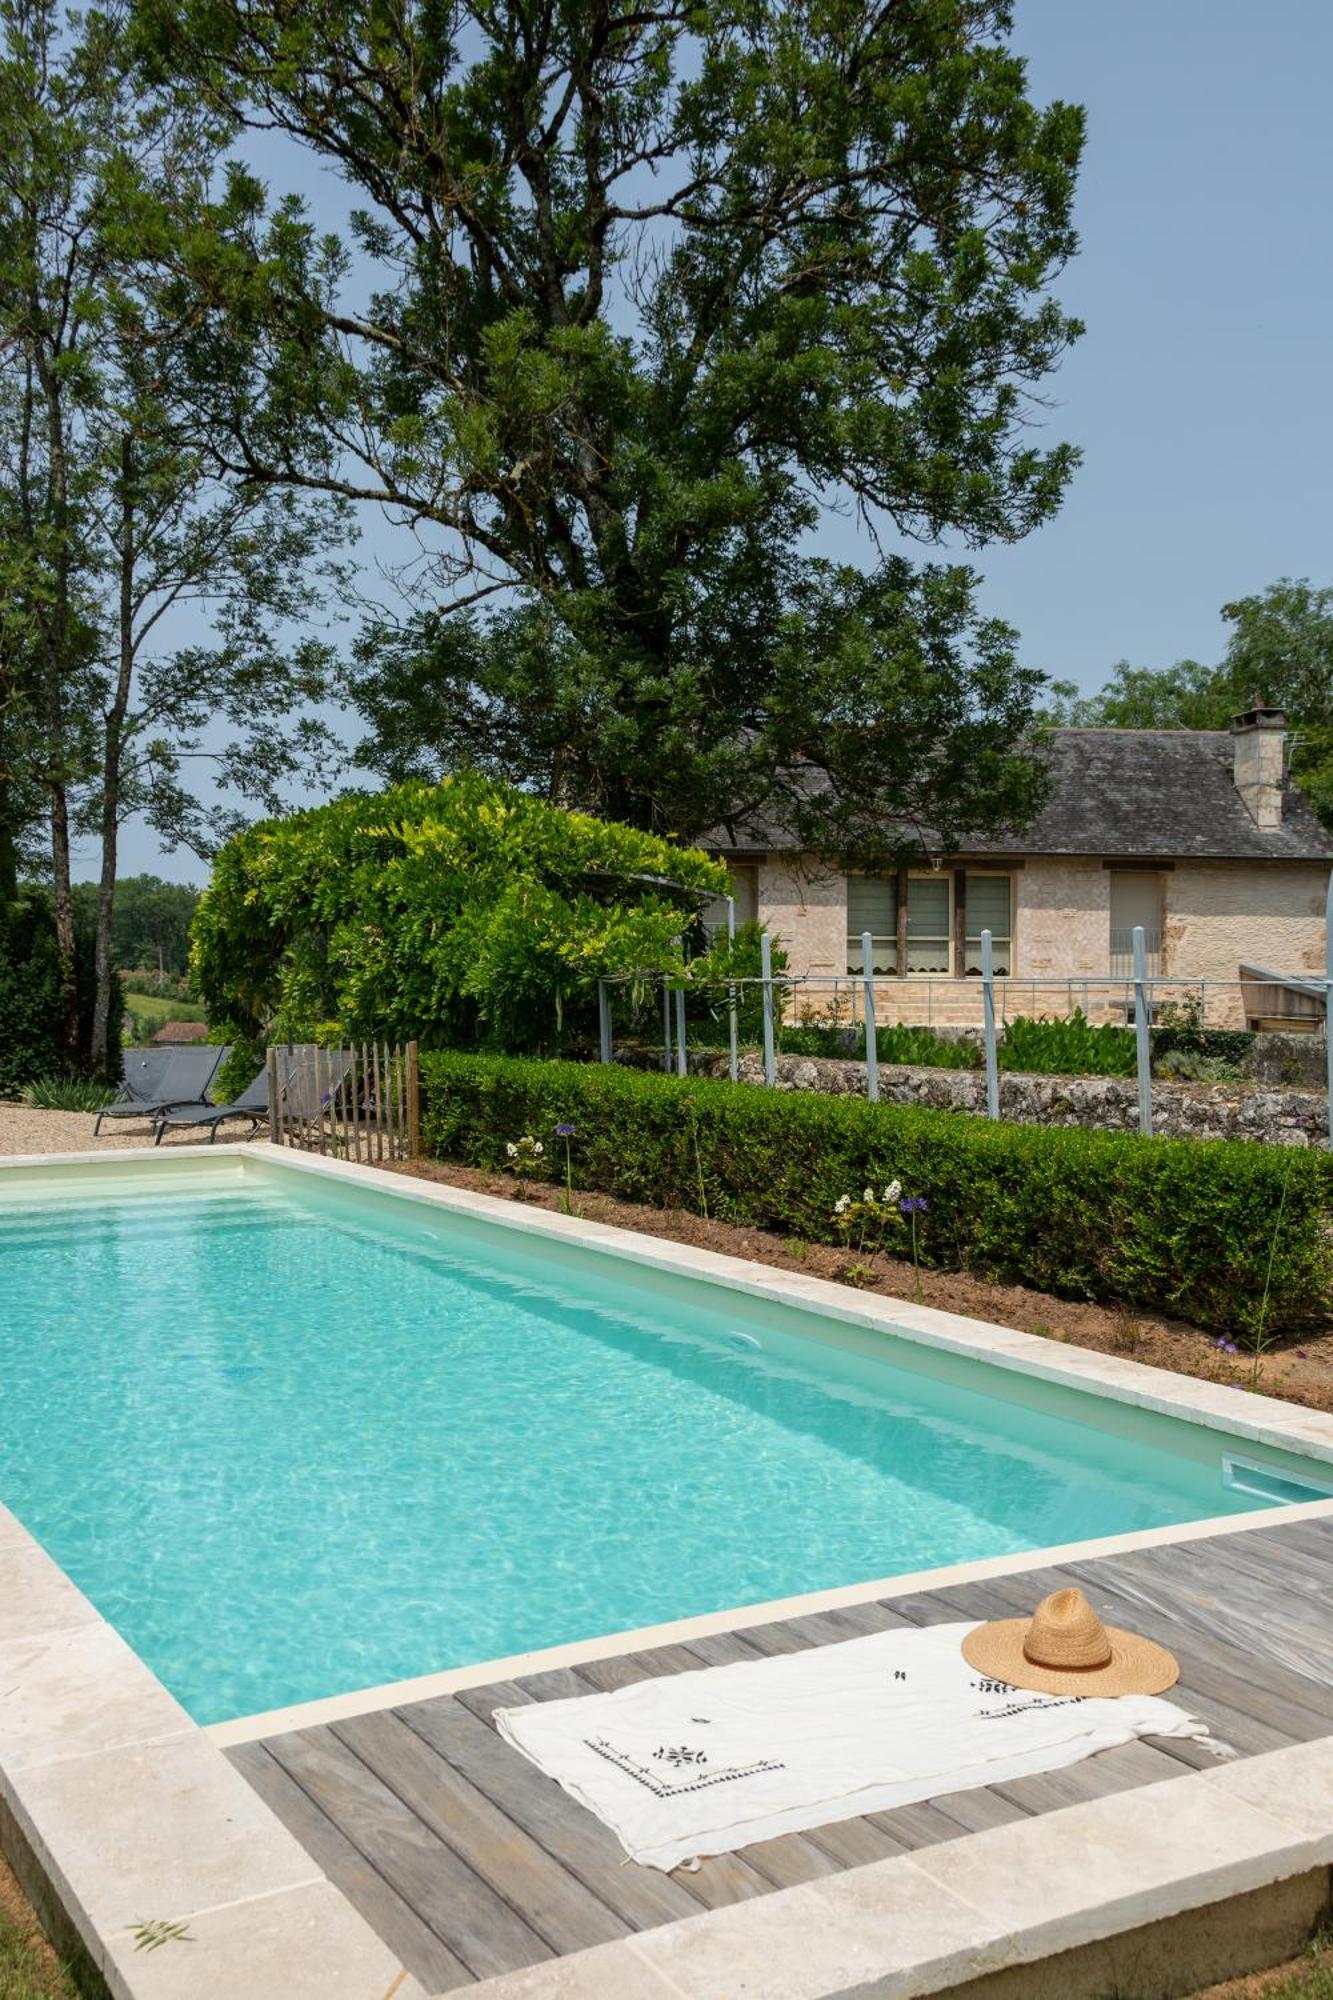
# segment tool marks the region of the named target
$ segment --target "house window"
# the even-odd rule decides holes
[[[909,876],[907,887],[907,968],[908,974],[948,974],[951,968],[952,947],[952,881],[947,873]]]
[[[906,973],[918,976],[948,976],[955,972],[980,973],[980,931],[991,930],[995,972],[1006,976],[1012,969],[1012,883],[1009,875],[966,872],[964,963],[959,967],[955,945],[954,874],[950,871],[911,873],[906,880]],[[893,877],[852,876],[847,878],[848,970],[858,974],[862,969],[861,933],[871,934],[874,972],[897,975],[897,880]],[[964,919],[960,910],[957,921],[962,935]]]
[[[1144,871],[1116,870],[1111,873],[1109,882],[1110,968],[1112,976],[1133,976],[1133,930],[1141,926],[1145,933],[1146,970],[1154,976],[1162,972],[1163,884],[1159,874]]]
[[[872,942],[872,962],[875,973],[897,974],[896,923],[896,879],[891,877],[851,876],[847,880],[847,962],[849,971],[859,973],[863,970],[862,933],[869,931]]]
[[[981,932],[988,928],[992,935],[992,952],[994,969],[997,975],[1008,975],[1012,969],[1012,884],[1009,875],[968,873],[965,884],[966,935],[965,940],[965,972],[970,975],[979,975],[981,970]]]

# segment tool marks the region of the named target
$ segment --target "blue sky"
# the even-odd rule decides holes
[[[1212,661],[1225,644],[1219,606],[1287,574],[1333,583],[1329,475],[1333,462],[1333,123],[1327,112],[1327,78],[1333,71],[1333,8],[1318,0],[1016,0],[1015,44],[1028,57],[1033,93],[1084,103],[1090,125],[1077,209],[1083,248],[1058,288],[1089,329],[1050,386],[1049,430],[1082,446],[1085,458],[1059,517],[1022,544],[973,557],[986,580],[985,607],[1018,627],[1025,659],[1051,674],[1094,689],[1119,659],[1155,666],[1188,655]],[[202,865],[189,853],[163,854],[148,828],[126,828],[122,872],[149,868],[176,879],[203,879]],[[384,549],[385,529],[367,522],[367,544]]]

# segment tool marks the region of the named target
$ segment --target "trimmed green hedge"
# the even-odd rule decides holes
[[[633,1201],[693,1209],[738,1224],[836,1243],[835,1200],[894,1179],[929,1203],[920,1231],[922,1261],[1068,1296],[1163,1310],[1210,1328],[1253,1336],[1317,1324],[1333,1310],[1333,1163],[1325,1153],[1242,1143],[1152,1139],[1067,1128],[1016,1125],[841,1097],[639,1073],[614,1067],[440,1053],[422,1057],[424,1144],[434,1155],[494,1169],[506,1165],[505,1144],[528,1133],[543,1140],[548,1177],[564,1177],[564,1145],[552,1135],[558,1122],[576,1125],[571,1151],[574,1184]]]

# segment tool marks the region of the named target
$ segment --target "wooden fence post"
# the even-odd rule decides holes
[[[408,1142],[409,1158],[418,1158],[421,1152],[419,1050],[417,1040],[410,1040],[406,1048]]]

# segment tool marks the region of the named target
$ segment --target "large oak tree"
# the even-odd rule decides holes
[[[906,560],[911,540],[976,544],[1022,537],[1056,509],[1075,454],[1038,434],[1041,386],[1078,330],[1048,289],[1075,245],[1070,213],[1083,127],[1077,107],[1033,104],[1000,0],[139,0],[145,46],[161,80],[185,82],[239,124],[287,134],[343,175],[358,207],[341,242],[241,171],[206,219],[180,217],[181,310],[201,314],[192,360],[224,466],[257,485],[308,486],[384,504],[424,542],[411,615],[370,633],[359,694],[376,727],[368,755],[391,775],[471,761],[600,812],[681,834],[785,816],[817,846],[876,862],[911,844],[1022,818],[1039,782],[1019,748],[1039,679],[1016,664],[1011,631],[978,615],[966,566]],[[866,559],[834,562],[817,551],[830,512],[842,512]],[[266,375],[262,410],[235,386],[256,354]]]

